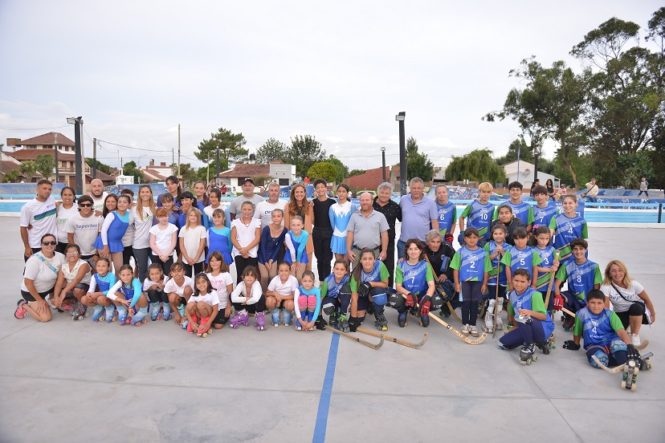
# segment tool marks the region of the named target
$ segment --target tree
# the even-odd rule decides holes
[[[325,180],[328,182],[337,182],[338,171],[336,165],[328,161],[323,161],[314,163],[307,171],[307,176],[311,179],[316,179],[320,178]]]
[[[41,154],[36,157],[35,163],[35,167],[36,171],[40,173],[45,179],[53,175],[53,173],[55,166],[55,161],[53,156],[45,154]]]
[[[295,165],[297,175],[304,177],[311,165],[318,161],[324,161],[326,157],[325,151],[322,147],[321,143],[317,141],[315,137],[310,135],[297,135],[291,139],[291,146],[289,149],[285,160],[289,163]]]
[[[347,166],[340,160],[331,154],[326,162],[333,164],[335,167],[337,172],[334,180],[336,183],[340,183],[349,175],[349,171]]]
[[[96,167],[96,169],[110,175],[114,172],[113,171],[111,167],[105,164],[98,160],[91,158],[86,158],[85,160],[89,167],[91,168]]]
[[[347,176],[347,177],[351,177],[355,176],[360,175],[366,172],[365,170],[356,169],[352,169]]]
[[[21,173],[19,168],[18,168],[7,172],[4,176],[3,178],[3,182],[6,183],[16,183],[20,177]]]
[[[508,152],[505,156],[496,159],[497,164],[503,166],[503,165],[517,161],[519,150],[519,158],[524,161],[533,162],[534,160],[532,151],[526,143],[523,138],[520,137],[516,139],[509,145]]]
[[[22,162],[20,166],[20,172],[29,180],[34,176],[37,170],[36,165],[34,161],[28,160],[29,161]]]
[[[199,178],[199,174],[202,168],[205,172],[205,167],[197,169],[193,168],[190,163],[180,163],[180,176],[183,183],[183,189],[187,188],[195,181]],[[171,164],[171,170],[178,171],[177,164],[173,163],[175,164]],[[211,176],[214,176],[214,173],[211,169]]]
[[[492,151],[488,149],[477,149],[461,157],[453,157],[453,159],[446,169],[445,174],[447,180],[457,181],[464,180],[469,180],[478,182],[503,183],[505,180],[505,174],[503,168],[498,165],[492,157]]]
[[[138,168],[135,161],[129,161],[124,164],[122,170],[123,175],[130,176],[134,176],[134,183],[140,183],[142,180],[142,174]]]
[[[242,147],[247,143],[242,133],[234,133],[227,129],[223,128],[219,128],[217,132],[211,133],[210,138],[202,140],[194,154],[198,160],[208,163],[210,161],[215,162],[217,149],[219,149],[219,153],[220,171],[228,170],[229,166],[229,162],[240,160],[248,154],[248,150]]]
[[[286,145],[280,141],[274,138],[270,138],[256,151],[256,159],[257,163],[268,163],[272,161],[278,160],[283,161],[287,157],[288,149]]]
[[[427,155],[419,152],[419,150],[416,139],[411,136],[407,141],[406,149],[407,171],[407,179],[409,180],[415,177],[419,177],[425,181],[432,181],[434,164],[428,159]]]

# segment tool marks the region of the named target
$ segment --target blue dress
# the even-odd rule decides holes
[[[208,229],[208,236],[207,240],[208,244],[208,253],[206,259],[206,263],[209,263],[209,259],[211,254],[216,251],[221,253],[225,263],[230,266],[233,262],[231,251],[232,251],[232,245],[230,237],[231,233],[230,229],[227,227],[220,228],[212,227]]]
[[[303,230],[298,238],[293,232],[294,231],[289,231],[287,235],[289,236],[294,248],[296,252],[296,262],[301,263],[308,263],[308,255],[306,251],[306,247],[309,235],[307,231]],[[284,255],[284,261],[290,265],[294,263],[291,257],[290,251],[287,249]]]
[[[336,203],[331,206],[329,210],[329,217],[331,225],[333,228],[333,234],[331,240],[331,249],[334,254],[346,254],[347,251],[346,246],[347,227],[350,219],[355,209],[350,201],[348,201],[342,204]]]
[[[116,253],[123,252],[124,248],[122,242],[122,238],[128,228],[130,220],[130,214],[127,210],[124,215],[117,214],[117,211],[113,211],[106,217],[112,216],[114,217],[107,231],[107,240],[110,253]],[[99,249],[102,249],[103,245]],[[101,237],[100,242],[101,244]]]

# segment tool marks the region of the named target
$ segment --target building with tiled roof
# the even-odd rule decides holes
[[[343,183],[348,185],[352,191],[369,190],[376,190],[379,184],[383,182],[383,167],[377,167],[379,168],[368,169],[364,173],[346,178]],[[390,167],[386,167],[385,172],[386,180],[390,180]]]
[[[269,164],[241,163],[234,165],[234,168],[220,173],[221,182],[235,192],[239,191],[241,181],[246,178],[252,178],[257,186],[263,186],[267,180],[273,180],[278,181],[280,185],[289,186],[295,181],[296,169],[295,165],[287,164],[279,162],[274,162]]]
[[[158,164],[155,163],[154,159],[151,159],[148,165],[149,166],[141,167],[139,169],[143,176],[143,182],[164,182],[166,178],[174,174],[171,166],[167,166],[166,162],[161,162]]]

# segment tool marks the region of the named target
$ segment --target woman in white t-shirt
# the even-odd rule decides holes
[[[58,244],[56,248],[56,251],[63,254],[68,243],[67,229],[69,220],[78,215],[78,207],[74,204],[76,200],[75,192],[73,188],[66,186],[61,190],[61,202],[57,203],[56,215],[57,229],[57,238]]]
[[[241,204],[240,217],[233,220],[231,224],[231,239],[233,246],[232,253],[234,257],[234,262],[236,266],[237,279],[237,283],[241,282],[244,269],[250,265],[258,269],[258,261],[257,257],[258,245],[260,241],[261,220],[253,218],[255,207],[251,201],[246,201]]]
[[[206,271],[213,288],[217,291],[218,297],[220,302],[219,307],[219,311],[216,318],[214,319],[213,324],[216,329],[221,329],[228,320],[231,313],[231,309],[230,296],[233,291],[233,280],[228,266],[223,259],[222,255],[219,251],[215,251],[210,254]]]
[[[201,212],[195,208],[190,208],[186,214],[187,218],[186,224],[180,229],[179,236],[179,249],[181,257],[181,261],[185,268],[186,275],[191,276],[203,272],[204,268],[206,237],[207,239],[207,231],[201,223]]]
[[[143,282],[147,276],[148,261],[150,250],[150,230],[153,225],[153,218],[156,208],[151,187],[148,185],[144,185],[139,188],[137,203],[131,210],[133,217],[134,234],[132,248],[134,257],[138,271],[138,279]]]
[[[642,285],[638,282],[630,278],[628,271],[624,263],[619,260],[613,260],[608,263],[605,270],[603,283],[599,289],[606,295],[606,305],[609,309],[611,303],[615,312],[622,322],[624,328],[630,327],[633,345],[640,346],[640,340],[639,333],[645,314],[645,308],[649,310],[650,323],[653,324],[656,318],[656,314],[654,306],[649,296]]]
[[[186,306],[186,314],[188,321],[187,331],[190,333],[196,333],[198,337],[207,337],[208,333],[216,318],[219,311],[219,305],[220,303],[217,292],[214,290],[210,281],[205,273],[199,273],[195,279],[195,289]]]
[[[177,242],[178,228],[173,224],[169,222],[169,211],[165,208],[158,208],[155,213],[158,223],[149,229],[150,238],[149,243],[151,250],[151,262],[159,264],[162,268],[164,274],[168,276],[170,272],[173,261],[173,255]]]
[[[69,244],[65,250],[65,263],[61,266],[55,286],[54,291],[53,303],[56,308],[62,310],[72,310],[72,314],[74,321],[83,318],[87,309],[85,305],[81,303],[81,299],[87,292],[90,284],[91,274],[90,275],[91,268],[87,261],[81,259],[80,249],[78,245],[74,244]],[[64,304],[66,298],[73,299],[72,303]]]

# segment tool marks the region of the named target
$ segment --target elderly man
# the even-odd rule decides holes
[[[387,255],[384,264],[390,273],[389,282],[389,286],[393,286],[393,280],[395,257],[395,224],[398,219],[401,223],[402,217],[401,207],[391,199],[393,187],[390,182],[384,182],[379,185],[377,189],[377,196],[374,200],[373,204],[373,208],[384,215],[388,223],[389,228],[388,233],[388,240]]]
[[[261,227],[262,229],[272,223],[272,212],[275,208],[284,211],[286,202],[279,199],[280,191],[280,185],[276,182],[271,182],[268,187],[268,200],[260,201],[256,206],[254,217],[261,220]]]
[[[400,206],[402,210],[402,216],[401,233],[400,238],[397,244],[398,256],[404,258],[404,249],[406,241],[410,239],[417,239],[425,243],[427,233],[432,229],[439,230],[438,210],[435,202],[424,195],[424,183],[422,179],[418,177],[414,177],[410,181],[409,185],[410,189],[410,194],[402,197],[400,201]]]
[[[102,180],[98,179],[93,179],[90,183],[90,190],[89,194],[93,201],[93,210],[95,211],[95,215],[99,216],[102,215],[103,207],[105,198],[107,197],[108,193],[104,191],[104,186]]]
[[[37,182],[36,197],[24,204],[21,209],[19,222],[20,230],[20,234],[24,247],[24,261],[27,261],[32,254],[42,249],[42,237],[47,234],[57,235],[56,208],[55,199],[51,196],[52,184],[50,181],[44,179]]]
[[[389,226],[385,216],[372,208],[372,195],[366,192],[360,195],[360,210],[353,214],[347,226],[347,236],[346,240],[347,252],[347,259],[354,267],[358,264],[360,257],[360,252],[364,249],[369,249],[373,251],[375,256],[383,261],[387,256]]]
[[[242,194],[233,200],[230,205],[230,214],[232,220],[236,218],[236,215],[240,213],[240,209],[242,205],[245,201],[249,201],[253,203],[254,207],[264,200],[261,196],[254,193],[255,184],[252,178],[248,177],[241,181],[242,187]]]

